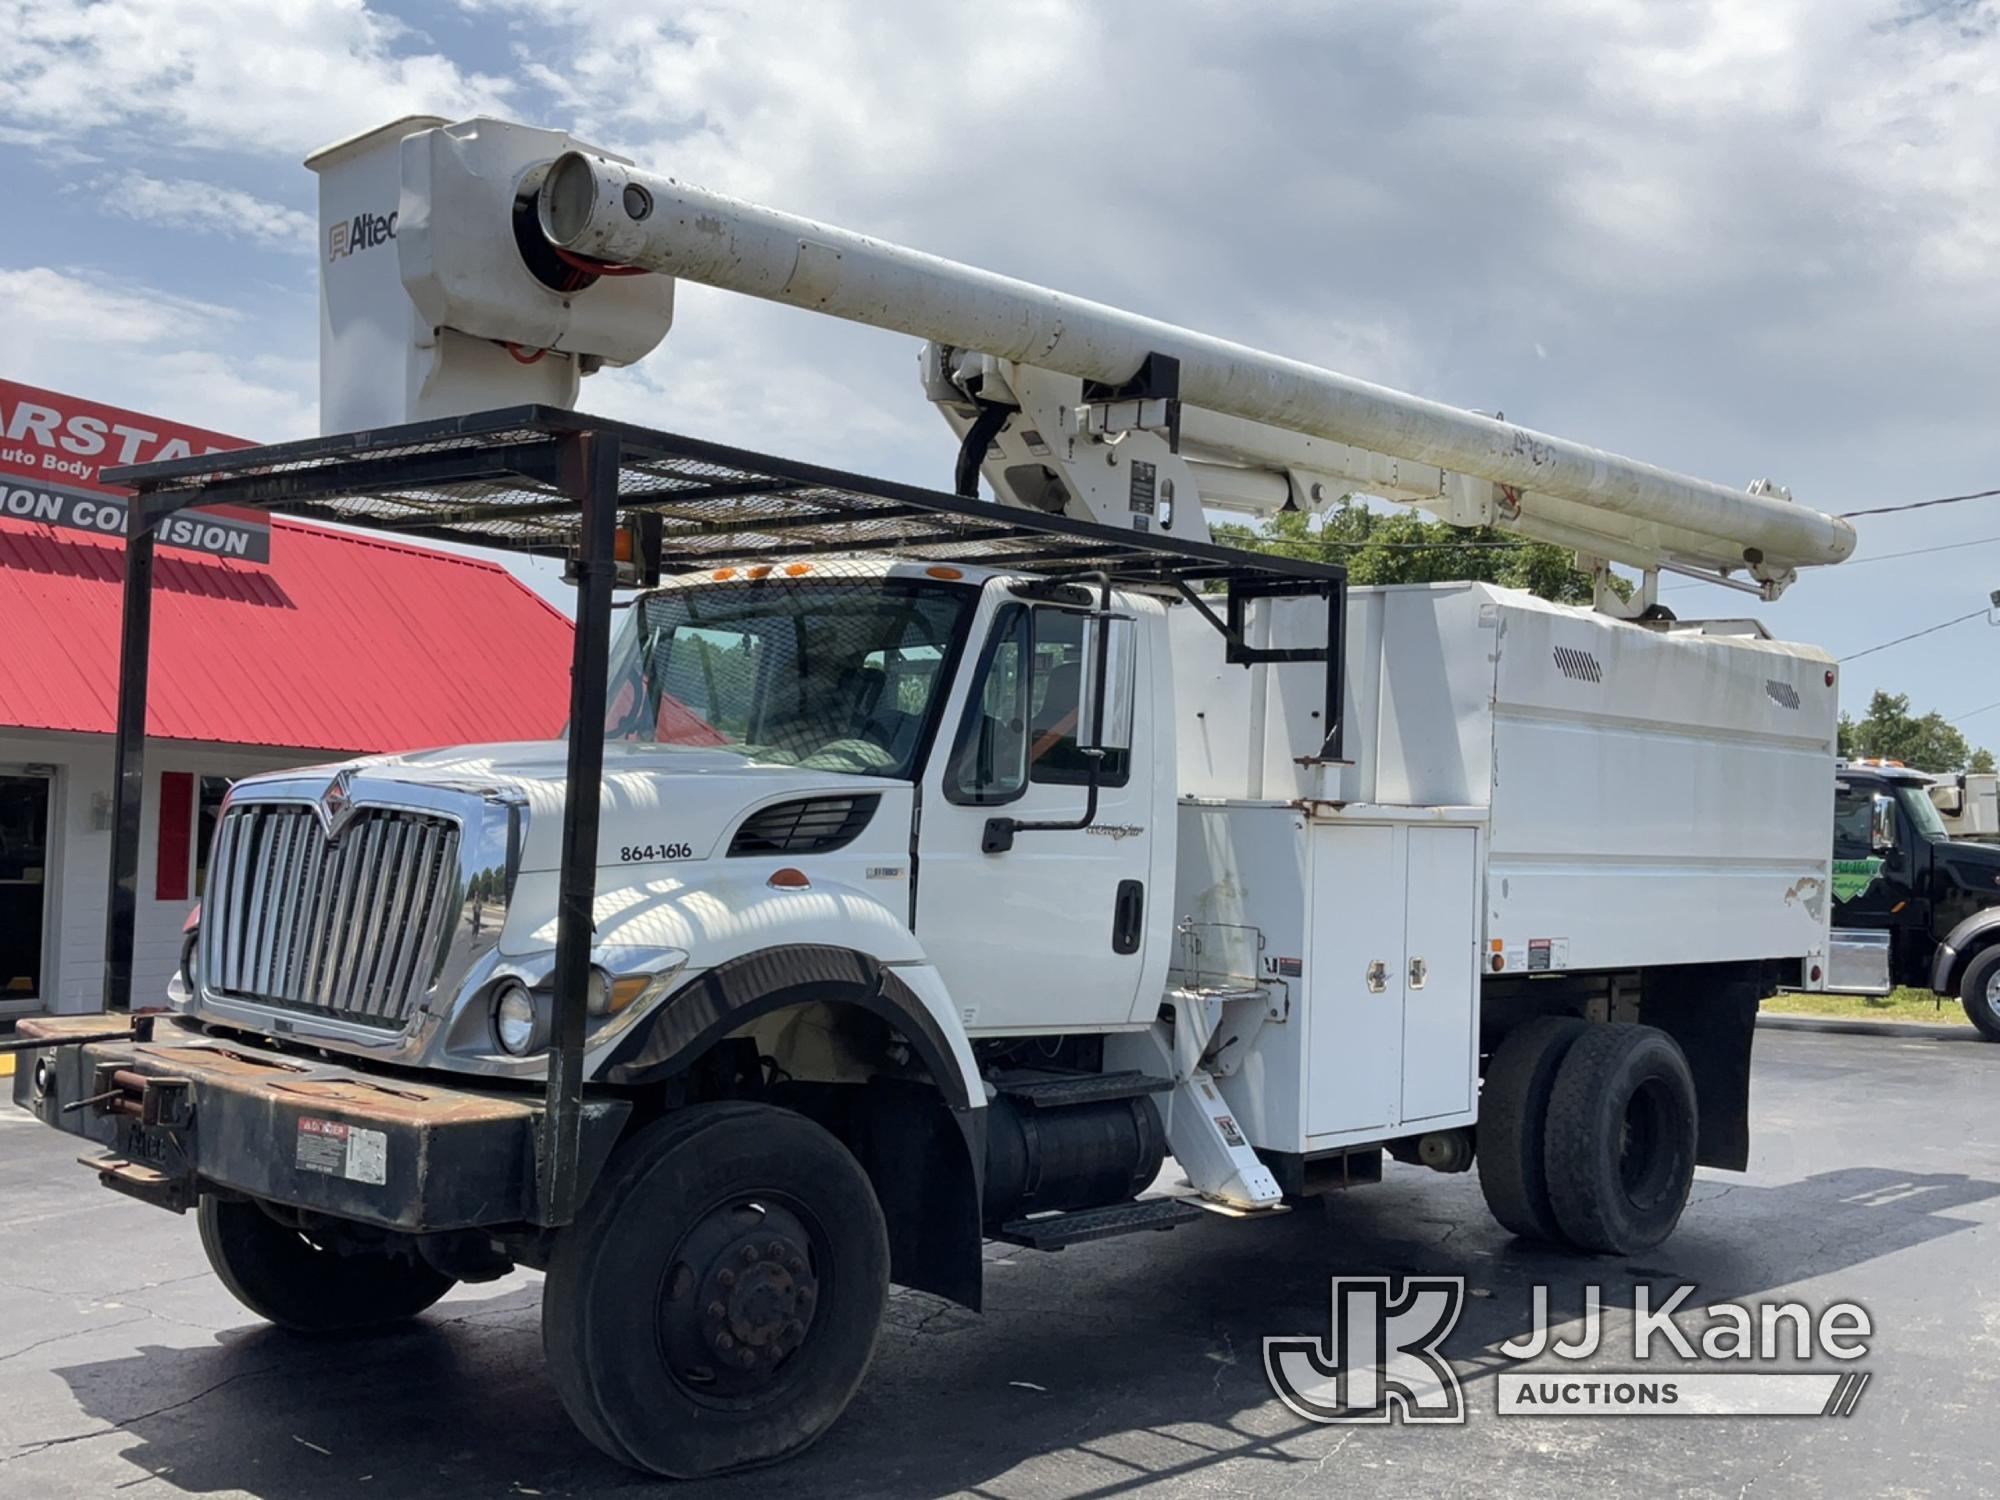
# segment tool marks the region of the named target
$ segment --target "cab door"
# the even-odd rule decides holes
[[[1086,808],[1089,764],[1076,737],[1082,683],[1085,605],[1022,600],[1002,592],[982,615],[968,655],[970,675],[925,770],[918,842],[915,934],[938,966],[968,1031],[1055,1031],[1126,1023],[1165,979],[1164,938],[1149,939],[1154,905],[1170,896],[1170,880],[1155,879],[1159,837],[1154,756],[1146,751],[1158,731],[1153,636],[1139,631],[1133,751],[1106,752],[1100,763],[1097,813],[1089,829],[1022,829],[1002,852],[981,852],[988,820],[998,817],[1028,822],[1074,822]]]
[[[1833,862],[1834,928],[1888,929],[1898,925],[1911,897],[1908,840],[1898,822],[1894,824],[1899,836],[1892,842],[1882,840],[1875,805],[1878,798],[1890,795],[1887,786],[1864,779],[1836,782]]]

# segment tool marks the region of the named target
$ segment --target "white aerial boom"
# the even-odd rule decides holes
[[[926,339],[924,387],[961,437],[960,488],[970,488],[981,470],[1001,500],[1131,527],[1205,536],[1205,507],[1259,513],[1324,507],[1351,490],[1418,505],[1457,525],[1487,525],[1573,549],[1602,584],[1612,561],[1647,573],[1634,606],[1599,587],[1600,604],[1623,614],[1648,604],[1659,569],[1716,578],[1773,598],[1805,567],[1841,562],[1854,550],[1854,529],[1761,480],[1743,491],[1661,469],[1571,441],[678,182],[542,132],[485,120],[441,127],[425,119],[366,138],[401,152],[402,278],[438,350],[448,343],[436,315],[454,246],[507,245],[513,257],[483,256],[476,289],[452,301],[477,313],[456,333],[505,346],[516,363],[543,349],[583,370],[639,357],[667,332],[673,278],[695,281]],[[409,417],[489,404],[508,363],[487,358],[461,395],[441,376],[407,402]],[[550,246],[568,267],[651,271],[662,287],[643,302],[623,275],[564,291],[528,264]],[[590,347],[591,301],[618,301],[616,346]],[[486,224],[445,223],[439,205],[462,217],[485,194]],[[522,363],[524,390],[549,391],[546,374]],[[547,245],[522,243],[530,205]]]

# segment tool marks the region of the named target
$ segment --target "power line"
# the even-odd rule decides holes
[[[1988,614],[1988,607],[1981,608],[1929,628],[1908,634],[1838,659],[1843,664],[1920,637],[1925,636]]]
[[[1953,504],[1967,501],[2000,496],[2000,489],[1990,489],[1983,491],[1839,513],[1837,519],[1850,519]]]
[[[1954,725],[1958,724],[1996,708],[2000,708],[2000,699],[1949,721]]]

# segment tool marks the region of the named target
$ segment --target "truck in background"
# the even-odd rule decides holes
[[[1932,776],[1928,794],[1939,812],[1948,836],[1954,840],[2000,842],[2000,772],[1956,772]]]
[[[1827,988],[1840,993],[1883,994],[1900,984],[1959,998],[1968,1020],[1989,1040],[2000,1041],[2000,846],[1953,837],[1938,806],[1936,779],[1922,772],[1884,761],[1842,761],[1835,777],[1832,958]]]

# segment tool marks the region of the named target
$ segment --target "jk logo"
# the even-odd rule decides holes
[[[1325,1340],[1308,1336],[1274,1337],[1264,1340],[1264,1367],[1274,1391],[1291,1411],[1319,1423],[1386,1423],[1396,1418],[1405,1423],[1464,1423],[1465,1409],[1458,1378],[1437,1348],[1455,1327],[1464,1306],[1464,1278],[1403,1277],[1400,1294],[1392,1295],[1389,1277],[1337,1278],[1331,1280],[1331,1324]]]

